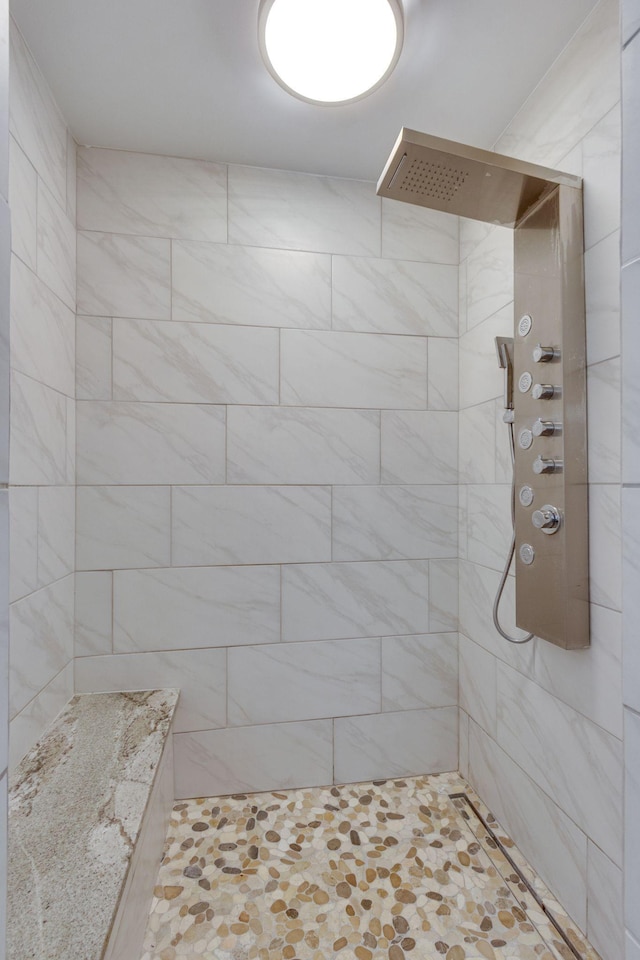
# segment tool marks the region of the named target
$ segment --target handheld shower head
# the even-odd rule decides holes
[[[500,368],[505,369],[505,383],[504,404],[506,410],[513,410],[513,338],[509,337],[501,337],[499,336],[495,338],[495,344]]]

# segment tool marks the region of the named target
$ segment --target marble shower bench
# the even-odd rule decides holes
[[[73,698],[38,743],[28,753],[11,778],[9,800],[9,849],[7,939],[7,960],[139,960],[155,880],[164,845],[173,798],[173,765],[171,729],[179,692],[170,689],[128,693],[84,694]]]

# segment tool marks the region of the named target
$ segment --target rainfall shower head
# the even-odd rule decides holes
[[[473,219],[514,227],[534,205],[553,191],[559,185],[581,187],[580,178],[484,150],[403,128],[378,184],[378,195],[419,205]]]

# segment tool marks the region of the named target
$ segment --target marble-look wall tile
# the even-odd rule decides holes
[[[12,486],[9,491],[10,541],[10,600],[14,601],[36,590],[38,586],[37,544],[38,532],[38,487],[20,487]]]
[[[75,577],[75,623],[74,654],[76,658],[112,653],[112,581],[113,575],[111,571],[100,571],[98,572],[76,572]]]
[[[222,649],[210,649],[83,657],[75,662],[75,685],[77,693],[124,691],[169,688],[180,688],[180,694],[173,724],[174,732],[210,729],[224,727],[226,723],[226,652]]]
[[[453,633],[431,634],[382,638],[382,710],[388,712],[457,705],[458,693],[458,655],[457,634]]]
[[[625,44],[640,31],[640,6],[637,0],[622,0],[621,6],[622,26],[622,40]]]
[[[519,763],[548,795],[565,810],[570,811],[574,820],[615,863],[620,864],[622,855],[622,742],[591,722],[506,665],[498,664],[498,744]],[[594,766],[600,773],[596,779],[593,775]],[[552,742],[555,750],[548,750]]]
[[[112,318],[77,316],[76,321],[76,396],[78,400],[110,400],[112,395]]]
[[[458,340],[445,338],[430,338],[428,342],[428,409],[433,410],[446,410],[457,411],[459,407],[458,366]]]
[[[584,190],[585,246],[588,249],[618,229],[620,224],[621,155],[621,127],[620,104],[616,105],[591,131],[582,142]]]
[[[640,960],[640,942],[627,930],[625,934],[625,960]]]
[[[281,402],[286,405],[380,408],[427,408],[427,343],[426,339],[392,335],[284,330],[281,334]]]
[[[74,312],[76,305],[76,230],[66,214],[66,206],[61,206],[41,180],[38,184],[37,219],[37,274],[57,296]]]
[[[620,354],[620,233],[616,231],[585,252],[585,281],[587,344],[587,363],[593,364]]]
[[[226,223],[227,205],[227,170],[224,164],[115,150],[81,147],[78,152],[77,187],[78,229],[145,236],[167,237],[225,242],[227,237]]]
[[[117,571],[114,574],[114,652],[121,653],[173,650],[188,648],[221,647],[253,643],[274,643],[280,640],[280,575],[278,567],[268,566],[228,567]]]
[[[139,403],[96,401],[79,401],[77,407],[77,481],[81,484],[128,484],[225,483],[225,408],[208,405],[159,403]]]
[[[383,411],[381,417],[381,477],[383,483],[422,484],[456,484],[458,479],[458,414],[453,412]]]
[[[587,935],[592,946],[600,953],[604,960],[614,960],[624,955],[623,892],[623,883],[622,870],[609,859],[592,841],[588,842],[588,912]]]
[[[429,561],[429,630],[438,632],[458,631],[458,559],[439,559]]]
[[[10,667],[11,682],[10,697],[10,713],[11,719],[24,708],[66,665],[73,658],[73,630],[74,584],[73,576],[68,576],[12,604],[10,610],[10,628],[11,634]]]
[[[67,216],[73,225],[76,226],[77,216],[77,153],[78,147],[70,131],[67,128],[66,176],[66,210]]]
[[[625,869],[625,889],[624,898],[626,923],[634,937],[640,939],[640,918],[636,907],[640,900],[640,818],[636,815],[627,815],[625,822],[624,849]],[[640,766],[637,761],[640,754],[640,715],[627,708],[625,712],[625,808],[628,812],[640,810]]]
[[[380,256],[380,202],[375,194],[375,184],[362,181],[344,180],[278,170],[232,165],[229,169],[229,228],[228,235],[230,243],[331,253]]]
[[[11,483],[16,485],[63,484],[67,482],[67,409],[64,395],[15,371],[11,379],[11,420],[10,473]]]
[[[511,483],[513,472],[508,424],[504,420],[505,411],[504,398],[500,397],[495,403],[496,442],[495,447],[495,468],[496,474],[495,478],[497,483]]]
[[[365,781],[373,779],[416,775],[427,769],[434,773],[456,770],[458,766],[457,721],[457,706],[416,710],[339,719],[334,720],[335,740],[334,776],[337,783]]]
[[[103,570],[134,567],[168,566],[170,562],[170,488],[158,486],[150,487],[116,486],[77,487],[77,503],[76,570]]]
[[[354,639],[238,647],[228,651],[228,673],[229,725],[250,725],[380,712],[380,641],[376,639]]]
[[[459,416],[459,482],[470,484],[493,484],[496,480],[496,440],[495,401],[487,402],[461,410]],[[506,434],[508,428],[504,427]]]
[[[459,708],[458,713],[458,739],[459,761],[459,770],[461,775],[468,780],[470,779],[469,766],[469,734],[470,720],[467,714]]]
[[[428,561],[397,562],[309,564],[285,566],[282,571],[282,638],[286,641],[370,637],[424,633],[428,631]]]
[[[483,221],[478,221],[467,218],[459,217],[460,251],[460,263],[465,262],[470,255],[494,229],[494,225]]]
[[[168,320],[170,316],[170,240],[116,235],[101,233],[79,232],[77,239],[77,308],[79,314]]]
[[[588,367],[587,374],[588,463],[588,474],[590,483],[619,483],[621,476],[621,436],[619,426],[621,419],[621,405],[620,358],[614,358]]]
[[[640,592],[637,587],[640,582],[640,487],[624,487],[622,491],[622,516],[624,524],[622,569],[623,651],[624,672],[623,679],[623,702],[640,714]]]
[[[63,669],[45,686],[37,694],[10,722],[10,769],[15,768],[30,748],[42,735],[72,697],[74,693],[73,663],[69,661]]]
[[[76,404],[74,399],[70,398],[66,398],[65,406],[66,412],[66,483],[75,484],[76,446]]]
[[[232,245],[186,242],[174,242],[172,248],[173,320],[178,321],[211,322],[252,326],[291,327],[323,329],[331,327],[331,258],[327,255],[296,251]]]
[[[337,486],[333,488],[333,521],[332,528],[333,558],[337,560],[378,560],[444,558],[455,557],[457,553],[458,504],[457,487],[441,485],[388,485],[355,487]]]
[[[470,330],[484,320],[492,316],[513,300],[514,266],[514,248],[513,229],[496,226],[467,258],[466,279],[467,301],[466,307],[467,329]]]
[[[466,529],[467,559],[473,562],[492,567],[502,572],[506,560],[512,535],[511,510],[511,485],[491,485],[469,485],[467,489]]]
[[[278,331],[271,329],[258,330],[254,328],[212,324],[114,319],[113,324],[113,398],[119,400],[230,403],[274,404],[278,402]]]
[[[637,316],[640,299],[640,259],[625,266],[622,271],[621,287],[622,293],[622,435],[622,481],[627,484],[640,483],[640,434],[637,423],[637,412],[640,407],[640,378],[638,374],[638,357],[640,357],[640,327]]]
[[[229,483],[275,484],[357,484],[378,482],[380,474],[380,415],[378,411],[244,406],[230,406],[227,410],[227,479]]]
[[[497,659],[480,646],[461,634],[459,638],[459,686],[460,706],[476,724],[483,728],[485,732],[495,739],[496,735],[497,689]]]
[[[304,722],[272,724],[174,735],[176,799],[218,795],[330,784],[333,777],[332,720],[314,720]]]
[[[412,260],[458,265],[459,260],[459,237],[458,218],[445,213],[384,198],[382,202],[382,256],[389,259]]]
[[[457,335],[457,267],[447,265],[354,257],[334,257],[332,270],[333,308],[333,329],[352,331],[451,337]]]
[[[36,226],[37,206],[37,174],[33,166],[14,138],[10,138],[9,200],[12,216],[12,227],[11,244],[13,252],[32,270],[36,271],[37,253],[37,230]]]
[[[462,234],[461,236],[461,260],[458,271],[458,335],[460,336],[467,331],[467,259],[462,257]]]
[[[54,292],[14,255],[11,270],[11,367],[69,397],[75,396],[74,345],[75,316],[73,310],[66,306]]]
[[[620,489],[617,485],[607,484],[592,484],[589,489],[589,548],[590,570],[590,597],[592,602],[616,610],[621,610],[621,534]]]
[[[66,576],[74,571],[75,555],[75,486],[45,486],[38,489],[38,583],[42,586]]]
[[[272,486],[258,487],[229,485],[221,487],[174,487],[172,502],[172,563],[179,566],[248,563],[297,563],[331,560],[331,492],[329,488],[318,486]]]
[[[637,80],[640,70],[640,36],[635,35],[622,52],[622,108],[623,116],[622,139],[622,195],[624,199],[621,215],[622,225],[622,262],[627,263],[640,257],[640,225],[637,214],[640,203],[640,184],[638,183],[637,172],[640,162],[640,93]]]
[[[460,338],[459,347],[460,393],[460,409],[503,396],[504,386],[504,373],[498,364],[495,347],[495,336],[513,336],[513,305],[509,304],[494,315],[476,326]]]

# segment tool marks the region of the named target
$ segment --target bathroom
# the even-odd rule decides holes
[[[553,957],[640,960],[640,446],[640,334],[631,330],[640,297],[640,3],[636,0],[515,1],[405,0],[389,4],[402,28],[393,71],[364,98],[330,105],[292,94],[275,75],[258,29],[269,2],[92,4],[15,0],[2,6],[2,262],[1,358],[2,694],[6,702],[2,757],[2,957],[250,960]],[[586,353],[579,362],[587,397],[573,420],[587,433],[588,488],[579,476],[572,496],[584,495],[585,517],[572,525],[588,562],[588,623],[566,644],[540,638],[513,644],[497,631],[492,614],[511,539],[512,466],[497,337],[524,342],[513,326],[528,311],[518,300],[518,229],[390,198],[382,175],[403,127],[542,167],[583,192]],[[407,898],[395,925],[383,917],[397,862],[374,845],[360,884],[379,857],[382,906],[360,940],[356,922],[378,907],[355,906],[345,931],[319,888],[310,930],[295,925],[308,908],[252,886],[263,874],[285,887],[315,841],[302,829],[282,867],[287,803],[314,810],[351,809],[358,824],[348,858],[369,843],[366,810],[376,810],[378,834],[415,817],[410,856],[429,863],[428,834],[455,812],[457,832],[497,849],[522,880],[509,895],[527,917],[502,929],[486,902],[472,936]],[[157,775],[145,794],[134,775],[117,797],[138,797],[142,827],[130,831],[122,810],[96,826],[82,866],[51,857],[30,872],[28,820],[40,820],[37,844],[55,820],[83,822],[83,805],[102,809],[112,775],[98,752],[113,746],[126,709],[152,739],[163,728]],[[104,909],[108,937],[76,950],[68,914],[57,940],[43,918],[47,883],[98,914],[110,883],[125,920]],[[505,634],[524,640],[527,624],[514,610],[527,571],[520,565],[507,576],[497,616]],[[342,911],[344,835],[337,826],[320,858],[331,863],[326,889]],[[242,824],[262,817],[276,840],[240,862]],[[42,745],[62,728],[69,747],[52,749],[57,804],[47,794]],[[82,710],[96,733],[91,766],[75,765]],[[490,853],[461,851],[482,878],[501,874]],[[225,905],[236,888],[244,902],[228,926]],[[136,852],[118,853],[122,823]],[[224,849],[206,855],[217,829]]]

